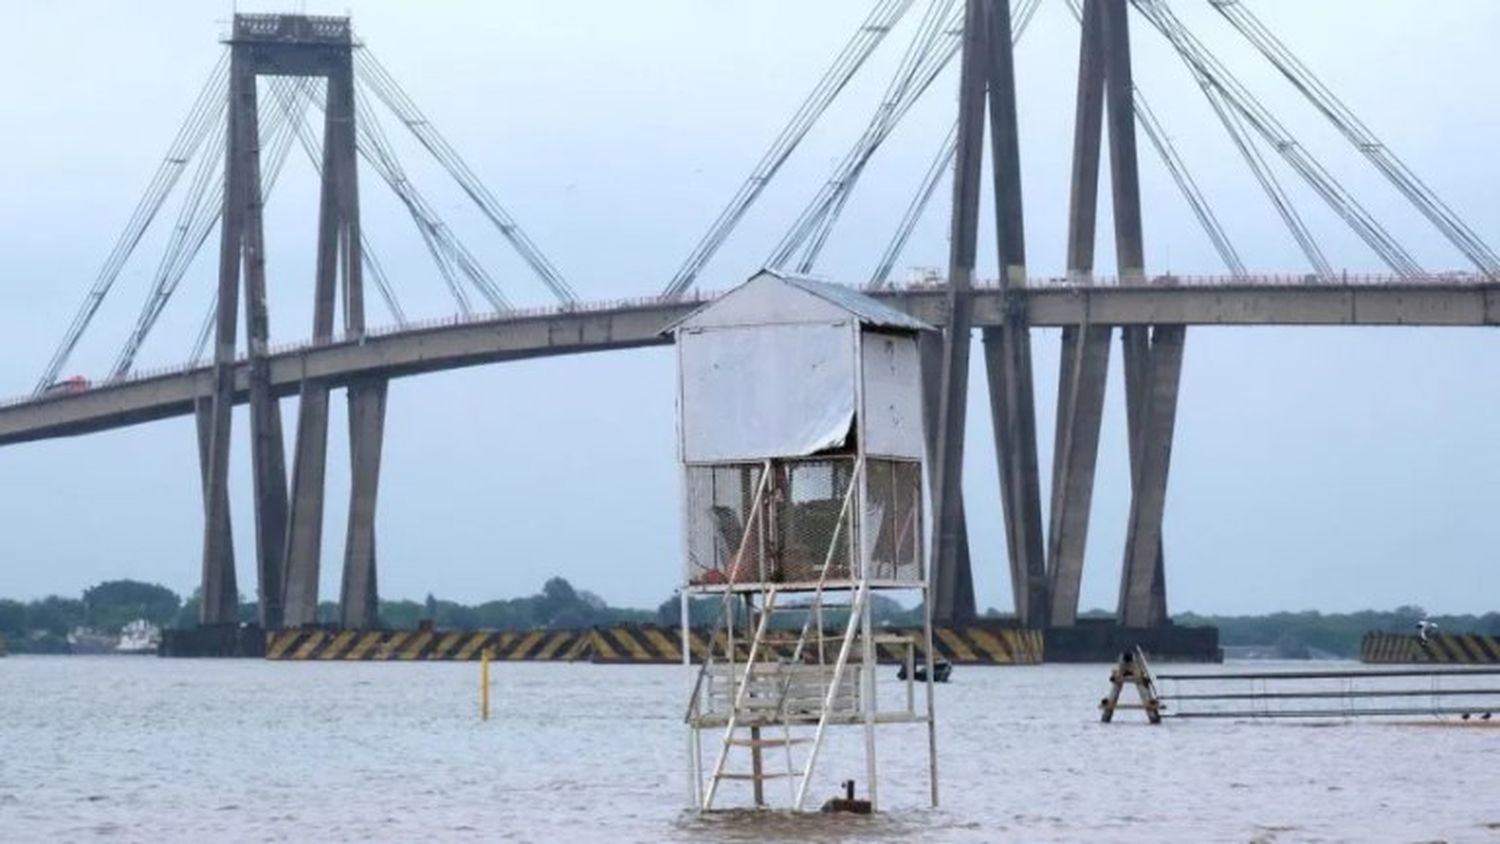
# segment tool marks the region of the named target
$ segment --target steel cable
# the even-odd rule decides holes
[[[124,265],[163,205],[172,189],[214,125],[227,102],[228,54],[227,49],[220,57],[190,109],[171,145],[110,253],[37,383],[35,392],[39,394],[55,382],[119,275]]]
[[[473,172],[459,154],[435,128],[396,81],[365,47],[356,52],[356,73],[408,128],[419,141],[439,162],[500,232],[540,279],[563,304],[576,304],[577,295],[560,273]]]
[[[323,169],[320,153],[308,127],[303,123],[301,116],[309,102],[316,102],[311,89],[312,81],[306,78],[275,80],[282,85],[273,87],[273,92],[291,124],[295,138],[303,150],[315,174],[322,178]],[[381,298],[398,325],[406,326],[407,319],[382,264],[375,255],[365,230],[361,229],[360,238],[363,266],[371,274]]]
[[[1380,140],[1341,99],[1336,96],[1249,8],[1235,0],[1211,0],[1211,5],[1300,91],[1422,214],[1482,272],[1494,276],[1500,273],[1500,260],[1482,239],[1413,171]]]
[[[663,298],[677,298],[693,285],[703,268],[722,245],[769,182],[834,100],[909,8],[913,0],[880,0],[838,54],[823,76],[780,131],[747,178],[690,253],[663,291]]]
[[[1224,95],[1225,99],[1293,168],[1352,230],[1396,273],[1405,278],[1420,276],[1423,269],[1320,162],[1304,149],[1279,120],[1230,73],[1161,0],[1132,0],[1133,4],[1172,45],[1184,61]]]

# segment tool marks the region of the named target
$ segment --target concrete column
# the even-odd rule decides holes
[[[1132,512],[1122,573],[1120,623],[1145,627],[1153,614],[1165,618],[1164,558],[1161,520],[1166,479],[1165,457],[1169,454],[1185,331],[1180,328],[1157,327],[1154,341],[1146,327],[1125,328],[1122,334],[1132,473]],[[1128,0],[1095,0],[1102,4],[1102,30],[1104,41],[1117,254],[1123,283],[1144,282],[1144,253],[1135,132],[1132,66],[1129,33]],[[1147,605],[1136,607],[1123,596],[1145,589]],[[1161,488],[1142,489],[1138,482],[1143,479]],[[1137,519],[1155,520],[1154,524],[1137,524]],[[1149,558],[1141,556],[1142,550],[1149,547]],[[1159,352],[1167,356],[1161,361],[1155,359]]]
[[[1070,626],[1076,623],[1109,361],[1110,327],[1087,325],[1063,328],[1047,558],[1052,626]],[[1074,278],[1091,278],[1094,266],[1099,169],[1103,128],[1105,61],[1101,11],[1098,0],[1085,0],[1080,52],[1069,224],[1067,272]]]
[[[322,533],[324,506],[329,394],[326,384],[310,380],[302,385],[292,483],[292,495],[286,539],[287,574],[285,588],[285,625],[294,627],[312,624],[317,621]]]
[[[1022,624],[1029,627],[1048,627],[1048,587],[1042,543],[1038,468],[1036,456],[1033,399],[1018,389],[1019,372],[1029,370],[1029,343],[1019,349],[1016,340],[1028,330],[1024,327],[1009,326],[1000,328],[985,328],[982,333],[996,448],[1001,476],[1002,508],[1005,516],[1010,573],[1015,614]],[[1031,449],[1025,448],[1026,432],[1030,429]]]
[[[923,387],[927,467],[929,488],[935,500],[939,481],[936,474],[939,453],[938,434],[942,400],[941,381],[945,339],[940,332],[923,332],[918,339]],[[941,564],[953,572],[953,615],[948,618],[949,622],[969,620],[976,609],[972,575],[972,565],[967,534],[965,510],[961,489],[954,506],[957,510],[957,523],[956,544],[952,546],[954,558]],[[928,562],[931,570],[936,570],[937,560]]]
[[[944,336],[940,371],[933,492],[933,554],[932,598],[934,619],[945,623],[974,616],[974,606],[960,604],[959,595],[958,549],[966,543],[961,507],[963,450],[967,404],[968,370],[972,321],[972,302],[969,292],[975,267],[983,146],[986,78],[986,14],[989,0],[968,0],[961,68],[958,133],[956,150],[947,299],[949,326]]]
[[[195,418],[200,468],[200,485],[204,495],[205,513],[208,503],[207,497],[213,423],[212,402],[209,397],[201,397],[195,401]],[[227,587],[228,591],[237,595],[235,576],[231,521],[226,513],[225,518],[217,524],[222,533],[216,539],[216,547],[222,550],[227,559],[222,568],[222,574],[227,574],[228,584],[215,587],[221,590]],[[200,622],[203,622],[204,609],[200,605]],[[205,606],[208,591],[205,587],[204,592]],[[221,623],[217,621],[204,623]]]
[[[378,601],[375,534],[375,519],[387,391],[387,381],[379,380],[349,386],[349,421],[351,445],[351,487],[348,531],[340,607],[340,624],[346,628],[369,628],[377,625]]]
[[[261,625],[265,629],[279,629],[283,622],[283,581],[287,503],[286,469],[279,401],[270,392],[268,358],[269,321],[266,288],[257,96],[255,80],[251,78],[239,103],[247,126],[245,147],[238,152],[244,180],[244,255],[245,321],[249,354],[249,389],[256,530],[257,568],[257,590]]]
[[[1022,299],[1006,297],[1004,326],[985,330],[986,362],[1007,532],[1016,614],[1022,624],[1033,627],[1048,626],[1049,603],[1042,528],[1030,330]],[[987,35],[986,56],[998,261],[1002,291],[1024,288],[1026,273],[1023,208],[1009,0],[991,0],[985,20]]]
[[[1054,482],[1048,542],[1049,582],[1051,589],[1051,625],[1068,627],[1076,623],[1107,380],[1111,327],[1092,325],[1070,331],[1075,335],[1069,343],[1065,337],[1063,368],[1067,371],[1060,383],[1058,435],[1054,457]]]
[[[351,495],[340,605],[340,624],[346,628],[370,628],[379,623],[375,534],[375,519],[387,390],[385,379],[352,384],[348,390],[351,467]],[[365,329],[358,188],[352,107],[341,142],[333,153],[340,172],[337,190],[342,225],[340,243],[344,289],[345,332],[352,337],[361,337]],[[354,103],[352,76],[342,75],[330,79],[330,87],[345,87],[344,97],[349,104]]]
[[[287,535],[286,623],[291,627],[316,623],[324,513],[329,401],[329,388],[325,382],[310,379],[301,385],[298,427],[292,486],[292,503]],[[332,337],[344,228],[344,195],[339,186],[347,175],[345,163],[353,148],[353,114],[350,79],[345,73],[329,79],[326,101],[319,232],[316,263],[313,337],[324,340]]]
[[[227,482],[233,402],[240,269],[242,257],[246,192],[243,159],[251,144],[245,113],[254,109],[254,75],[236,52],[231,59],[229,94],[224,205],[222,224],[212,388],[207,412],[209,419],[204,476],[205,517],[200,624],[236,624],[238,615],[237,594],[230,529]]]
[[[1166,612],[1160,565],[1162,523],[1181,368],[1185,328],[1181,326],[1157,326],[1150,350],[1149,363],[1141,391],[1143,398],[1138,426],[1136,450],[1139,456],[1133,474],[1133,495],[1127,534],[1119,608],[1120,624],[1132,627],[1145,627],[1165,620],[1152,615]]]

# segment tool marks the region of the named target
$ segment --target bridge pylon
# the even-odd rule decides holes
[[[1024,626],[1047,626],[1046,575],[1043,553],[1029,325],[1022,300],[1006,294],[1026,285],[1025,251],[1009,0],[968,0],[963,47],[947,298],[949,325],[944,337],[940,370],[934,478],[934,616],[948,622],[974,616],[972,573],[960,562],[959,551],[967,545],[961,495],[969,355],[973,322],[972,282],[975,271],[987,103],[993,162],[998,254],[1004,325],[984,329],[985,355],[1016,615]]]
[[[1107,103],[1112,206],[1118,274],[1122,285],[1145,283],[1144,244],[1136,142],[1134,92],[1126,0],[1084,0],[1080,53],[1067,260],[1069,277],[1087,284],[1093,278],[1100,155]],[[1122,625],[1138,627],[1159,625],[1166,617],[1162,538],[1162,516],[1184,336],[1181,326],[1121,327],[1133,498],[1122,572],[1118,620]],[[1063,329],[1047,561],[1053,625],[1070,626],[1076,622],[1110,351],[1111,325],[1084,324]]]
[[[1029,319],[1023,296],[1026,270],[1009,0],[969,0],[965,23],[947,299],[948,322],[939,364],[927,367],[939,385],[928,420],[933,429],[934,613],[942,621],[962,620],[975,612],[961,485],[967,376],[986,105],[992,149],[1002,320],[982,330],[1015,615],[1027,627],[1072,626],[1076,621],[1109,362],[1112,325],[1084,322],[1063,327],[1050,507],[1043,532]],[[1107,114],[1116,252],[1121,285],[1145,283],[1144,252],[1127,0],[1085,0],[1079,67],[1067,261],[1069,280],[1087,285],[1093,277],[1100,161]],[[1128,627],[1156,626],[1166,621],[1162,520],[1185,333],[1183,326],[1121,326],[1130,450],[1132,502],[1122,571],[1118,621]]]
[[[358,195],[352,32],[348,18],[252,14],[235,16],[232,30],[223,226],[211,393],[202,402],[205,512],[203,624],[237,621],[227,488],[229,438],[235,390],[236,329],[242,278],[247,338],[256,531],[256,553],[261,622],[268,629],[316,622],[327,448],[329,383],[306,377],[301,384],[298,427],[289,500],[279,403],[270,386],[257,90],[258,76],[322,77],[327,85],[313,327],[314,341],[331,341],[337,295],[342,289],[344,332],[358,338],[365,329]],[[386,391],[385,379],[375,379],[349,387],[352,490],[340,622],[349,626],[373,626],[376,606],[374,519]]]

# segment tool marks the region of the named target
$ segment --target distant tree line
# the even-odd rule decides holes
[[[1349,658],[1358,657],[1363,634],[1372,631],[1414,634],[1418,620],[1426,618],[1438,625],[1438,632],[1453,632],[1500,635],[1500,611],[1477,615],[1427,615],[1420,606],[1402,606],[1390,611],[1365,611],[1338,614],[1313,611],[1283,612],[1253,616],[1223,616],[1186,613],[1174,617],[1175,623],[1187,625],[1211,625],[1220,628],[1220,646],[1258,646],[1272,649],[1279,658],[1299,659],[1328,655]]]
[[[612,607],[594,593],[577,589],[562,577],[553,577],[534,595],[469,605],[428,595],[424,601],[400,600],[380,602],[379,613],[381,627],[410,630],[426,620],[443,630],[484,630],[577,629],[623,623],[653,623],[667,628],[680,623],[680,603],[675,594],[652,610]],[[78,627],[116,635],[130,621],[144,619],[163,628],[196,626],[201,597],[196,592],[185,601],[163,585],[116,579],[90,587],[78,599],[52,596],[28,602],[0,599],[0,635],[5,637],[12,652],[67,652],[67,635]],[[1264,615],[1221,616],[1184,613],[1173,617],[1176,624],[1217,626],[1223,646],[1257,646],[1289,659],[1328,655],[1357,658],[1363,634],[1373,630],[1407,633],[1414,631],[1417,621],[1427,616],[1420,607],[1403,606],[1391,611],[1366,611],[1351,613],[1281,612]],[[872,595],[874,621],[879,626],[918,627],[923,621],[923,607],[905,607],[884,595]],[[1479,615],[1440,615],[1430,617],[1441,631],[1500,635],[1500,611]],[[690,605],[690,623],[695,626],[716,624],[727,605],[719,596],[695,599]],[[800,628],[807,618],[787,602],[788,612],[775,616],[775,627]],[[319,623],[334,624],[337,618],[337,603],[321,602],[318,612]],[[258,617],[258,605],[252,601],[240,602],[240,621],[252,624]],[[833,627],[847,620],[846,610],[826,609],[823,623]],[[1110,614],[1097,610],[1082,613],[1083,618],[1105,618]],[[1002,620],[1008,616],[990,608],[983,617]]]
[[[183,603],[176,593],[164,586],[129,580],[116,580],[101,583],[88,589],[77,599],[52,596],[29,602],[0,599],[0,631],[14,652],[58,653],[68,651],[67,635],[76,628],[86,628],[116,635],[123,626],[137,619],[144,619],[159,626],[168,626],[179,622]]]

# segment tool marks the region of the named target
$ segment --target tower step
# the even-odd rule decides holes
[[[755,748],[790,746],[809,743],[812,739],[804,737],[794,738],[771,738],[753,739],[733,738],[729,740],[730,745]]]
[[[727,780],[750,781],[795,777],[797,774],[785,772],[764,773],[758,774],[752,773],[726,772],[718,775],[718,779]]]

